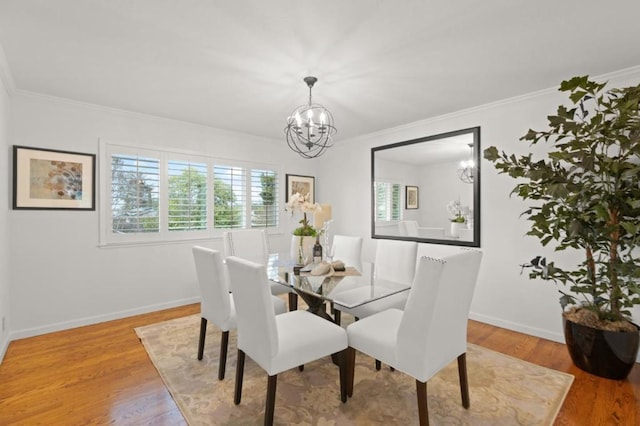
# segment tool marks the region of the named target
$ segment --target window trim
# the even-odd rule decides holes
[[[223,165],[243,168],[247,176],[245,184],[245,200],[244,209],[247,216],[244,227],[235,229],[251,229],[251,170],[256,169],[273,171],[277,177],[278,224],[274,227],[254,228],[252,229],[265,229],[269,235],[283,234],[283,215],[284,197],[280,187],[284,176],[280,166],[269,163],[261,163],[244,160],[226,158],[169,147],[154,147],[145,145],[131,144],[99,139],[99,162],[103,164],[99,169],[100,182],[99,203],[99,247],[139,245],[152,245],[214,239],[220,239],[226,229],[214,228],[213,211],[210,207],[213,202],[211,198],[214,182],[213,165]],[[160,162],[159,181],[160,188],[159,203],[161,207],[159,213],[160,231],[151,233],[134,233],[116,234],[112,233],[111,188],[111,156],[115,153],[121,153],[158,158]],[[206,163],[208,172],[207,177],[207,230],[168,231],[168,173],[167,166],[169,161],[179,160]]]

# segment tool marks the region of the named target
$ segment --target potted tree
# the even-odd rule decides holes
[[[499,172],[507,174],[519,181],[511,193],[532,203],[523,213],[532,226],[526,234],[538,238],[543,246],[552,244],[557,251],[571,248],[581,250],[585,257],[578,265],[561,266],[537,257],[529,278],[542,278],[560,284],[565,339],[573,362],[582,369],[599,376],[615,379],[626,378],[635,362],[639,340],[638,326],[632,322],[630,308],[640,303],[639,235],[640,231],[640,85],[623,88],[605,89],[606,83],[593,82],[586,75],[561,82],[559,90],[568,94],[571,106],[559,106],[555,115],[548,116],[548,131],[530,131],[519,140],[535,144],[544,143],[548,145],[546,157],[538,160],[531,154],[518,156],[499,151],[493,146],[484,150],[484,158],[492,162]]]

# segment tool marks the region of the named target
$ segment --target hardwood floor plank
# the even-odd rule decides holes
[[[0,425],[28,424],[100,425],[105,424],[129,425],[148,424],[185,425],[183,418],[134,332],[135,327],[198,313],[199,305],[195,304],[11,342],[0,368]],[[555,425],[640,425],[640,366],[636,365],[626,381],[614,381],[595,377],[580,370],[573,365],[564,345],[470,320],[468,341],[536,364],[575,375],[575,381],[556,420]]]

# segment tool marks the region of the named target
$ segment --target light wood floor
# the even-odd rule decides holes
[[[0,366],[0,425],[37,425],[142,424],[183,425],[184,421],[132,328],[199,312],[199,305],[195,304],[182,307],[16,341],[10,344],[3,362]],[[636,365],[628,379],[624,381],[602,379],[583,372],[572,365],[564,345],[471,321],[469,327],[469,341],[476,344],[547,367],[575,375],[575,380],[555,425],[640,425],[640,365]]]

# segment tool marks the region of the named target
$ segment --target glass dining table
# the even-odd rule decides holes
[[[312,275],[310,271],[314,265],[303,268],[301,272],[294,273],[295,262],[290,259],[289,255],[277,254],[271,254],[267,267],[267,273],[270,280],[293,289],[307,305],[309,311],[333,322],[340,323],[340,307],[353,308],[395,294],[410,290],[410,285],[376,278],[375,273],[375,265],[369,262],[363,262],[358,265],[347,265],[345,270],[322,275]],[[331,313],[327,312],[327,304],[331,305]]]

